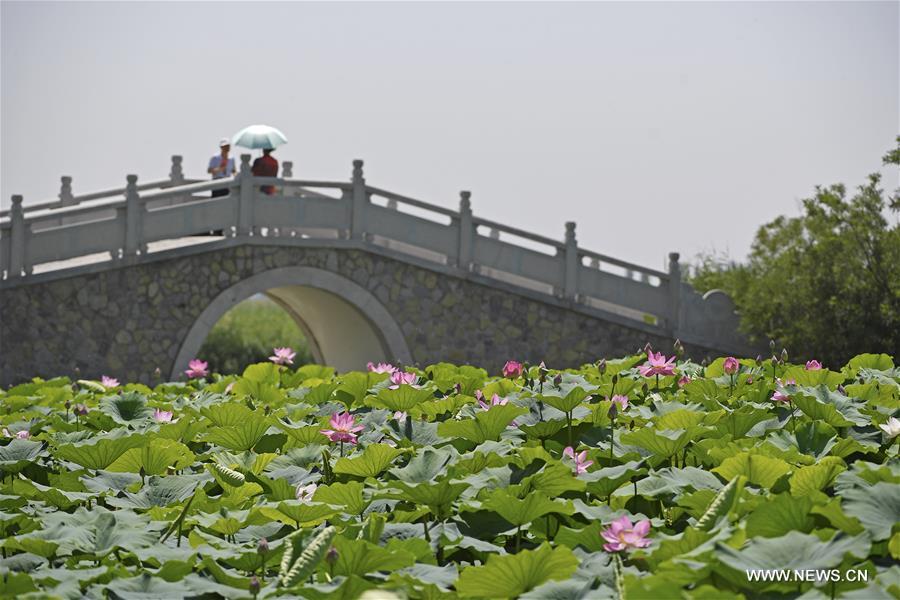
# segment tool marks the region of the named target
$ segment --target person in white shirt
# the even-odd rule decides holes
[[[208,173],[212,175],[213,180],[225,178],[234,175],[236,171],[234,159],[229,157],[230,147],[230,143],[228,139],[222,139],[219,144],[220,148],[220,154],[213,156],[209,162]],[[224,196],[228,194],[227,188],[212,190],[212,197]]]

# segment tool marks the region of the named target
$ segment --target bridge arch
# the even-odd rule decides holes
[[[364,369],[367,361],[395,361],[401,363],[413,363],[412,356],[399,324],[373,294],[349,279],[335,273],[317,268],[296,266],[272,269],[246,278],[219,293],[197,318],[180,345],[170,376],[171,380],[178,379],[198,352],[214,325],[230,309],[255,294],[263,293],[280,305],[297,323],[309,342],[312,353],[316,361],[343,371]]]

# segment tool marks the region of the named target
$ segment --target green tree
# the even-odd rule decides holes
[[[819,358],[832,365],[842,364],[855,355],[864,352],[885,352],[894,356],[900,355],[900,229],[895,215],[893,225],[885,215],[900,210],[900,189],[887,196],[880,187],[881,175],[876,173],[849,198],[845,186],[841,184],[817,188],[814,196],[804,200],[802,215],[791,218],[780,216],[758,230],[747,262],[728,261],[714,255],[703,255],[691,270],[690,281],[698,291],[722,289],[731,295],[741,315],[741,327],[756,343],[774,339],[797,358]],[[898,147],[884,156],[884,165],[900,165],[900,139],[898,135]]]
[[[223,374],[242,373],[247,365],[267,361],[274,347],[290,347],[296,352],[293,367],[312,362],[312,357],[306,340],[298,326],[288,314],[270,299],[248,299],[230,310],[215,324],[201,348],[198,357],[208,362],[210,370]]]

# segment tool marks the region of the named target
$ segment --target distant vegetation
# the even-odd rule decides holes
[[[200,350],[198,357],[208,362],[211,371],[226,374],[241,374],[247,365],[268,361],[274,347],[290,347],[297,353],[294,362],[294,367],[312,362],[312,358],[306,339],[297,325],[288,314],[267,297],[247,299],[225,314],[213,328]]]
[[[838,365],[863,352],[883,352],[896,357],[900,351],[900,228],[897,217],[900,212],[900,193],[886,194],[880,185],[880,174],[874,174],[851,195],[842,184],[816,188],[814,197],[803,200],[803,213],[795,218],[782,216],[760,227],[746,262],[737,262],[713,255],[702,256],[691,272],[690,283],[700,292],[716,288],[724,290],[733,298],[740,313],[742,330],[758,343],[775,339],[779,347],[786,347],[794,357],[806,359],[815,357]],[[900,140],[897,147],[883,158],[886,165],[900,165]]]

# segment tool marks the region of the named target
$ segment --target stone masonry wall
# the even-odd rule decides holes
[[[552,367],[565,367],[632,352],[649,341],[656,348],[671,350],[671,340],[513,293],[360,250],[264,246],[239,246],[0,290],[0,385],[7,386],[37,377],[64,375],[97,378],[103,373],[127,381],[151,382],[156,367],[166,376],[189,329],[213,298],[242,279],[279,266],[305,266],[326,269],[346,277],[375,295],[400,325],[415,361],[422,366],[439,361],[476,364],[496,372],[509,357],[532,362],[543,360]],[[698,358],[706,354],[706,349],[687,347],[688,353]]]

